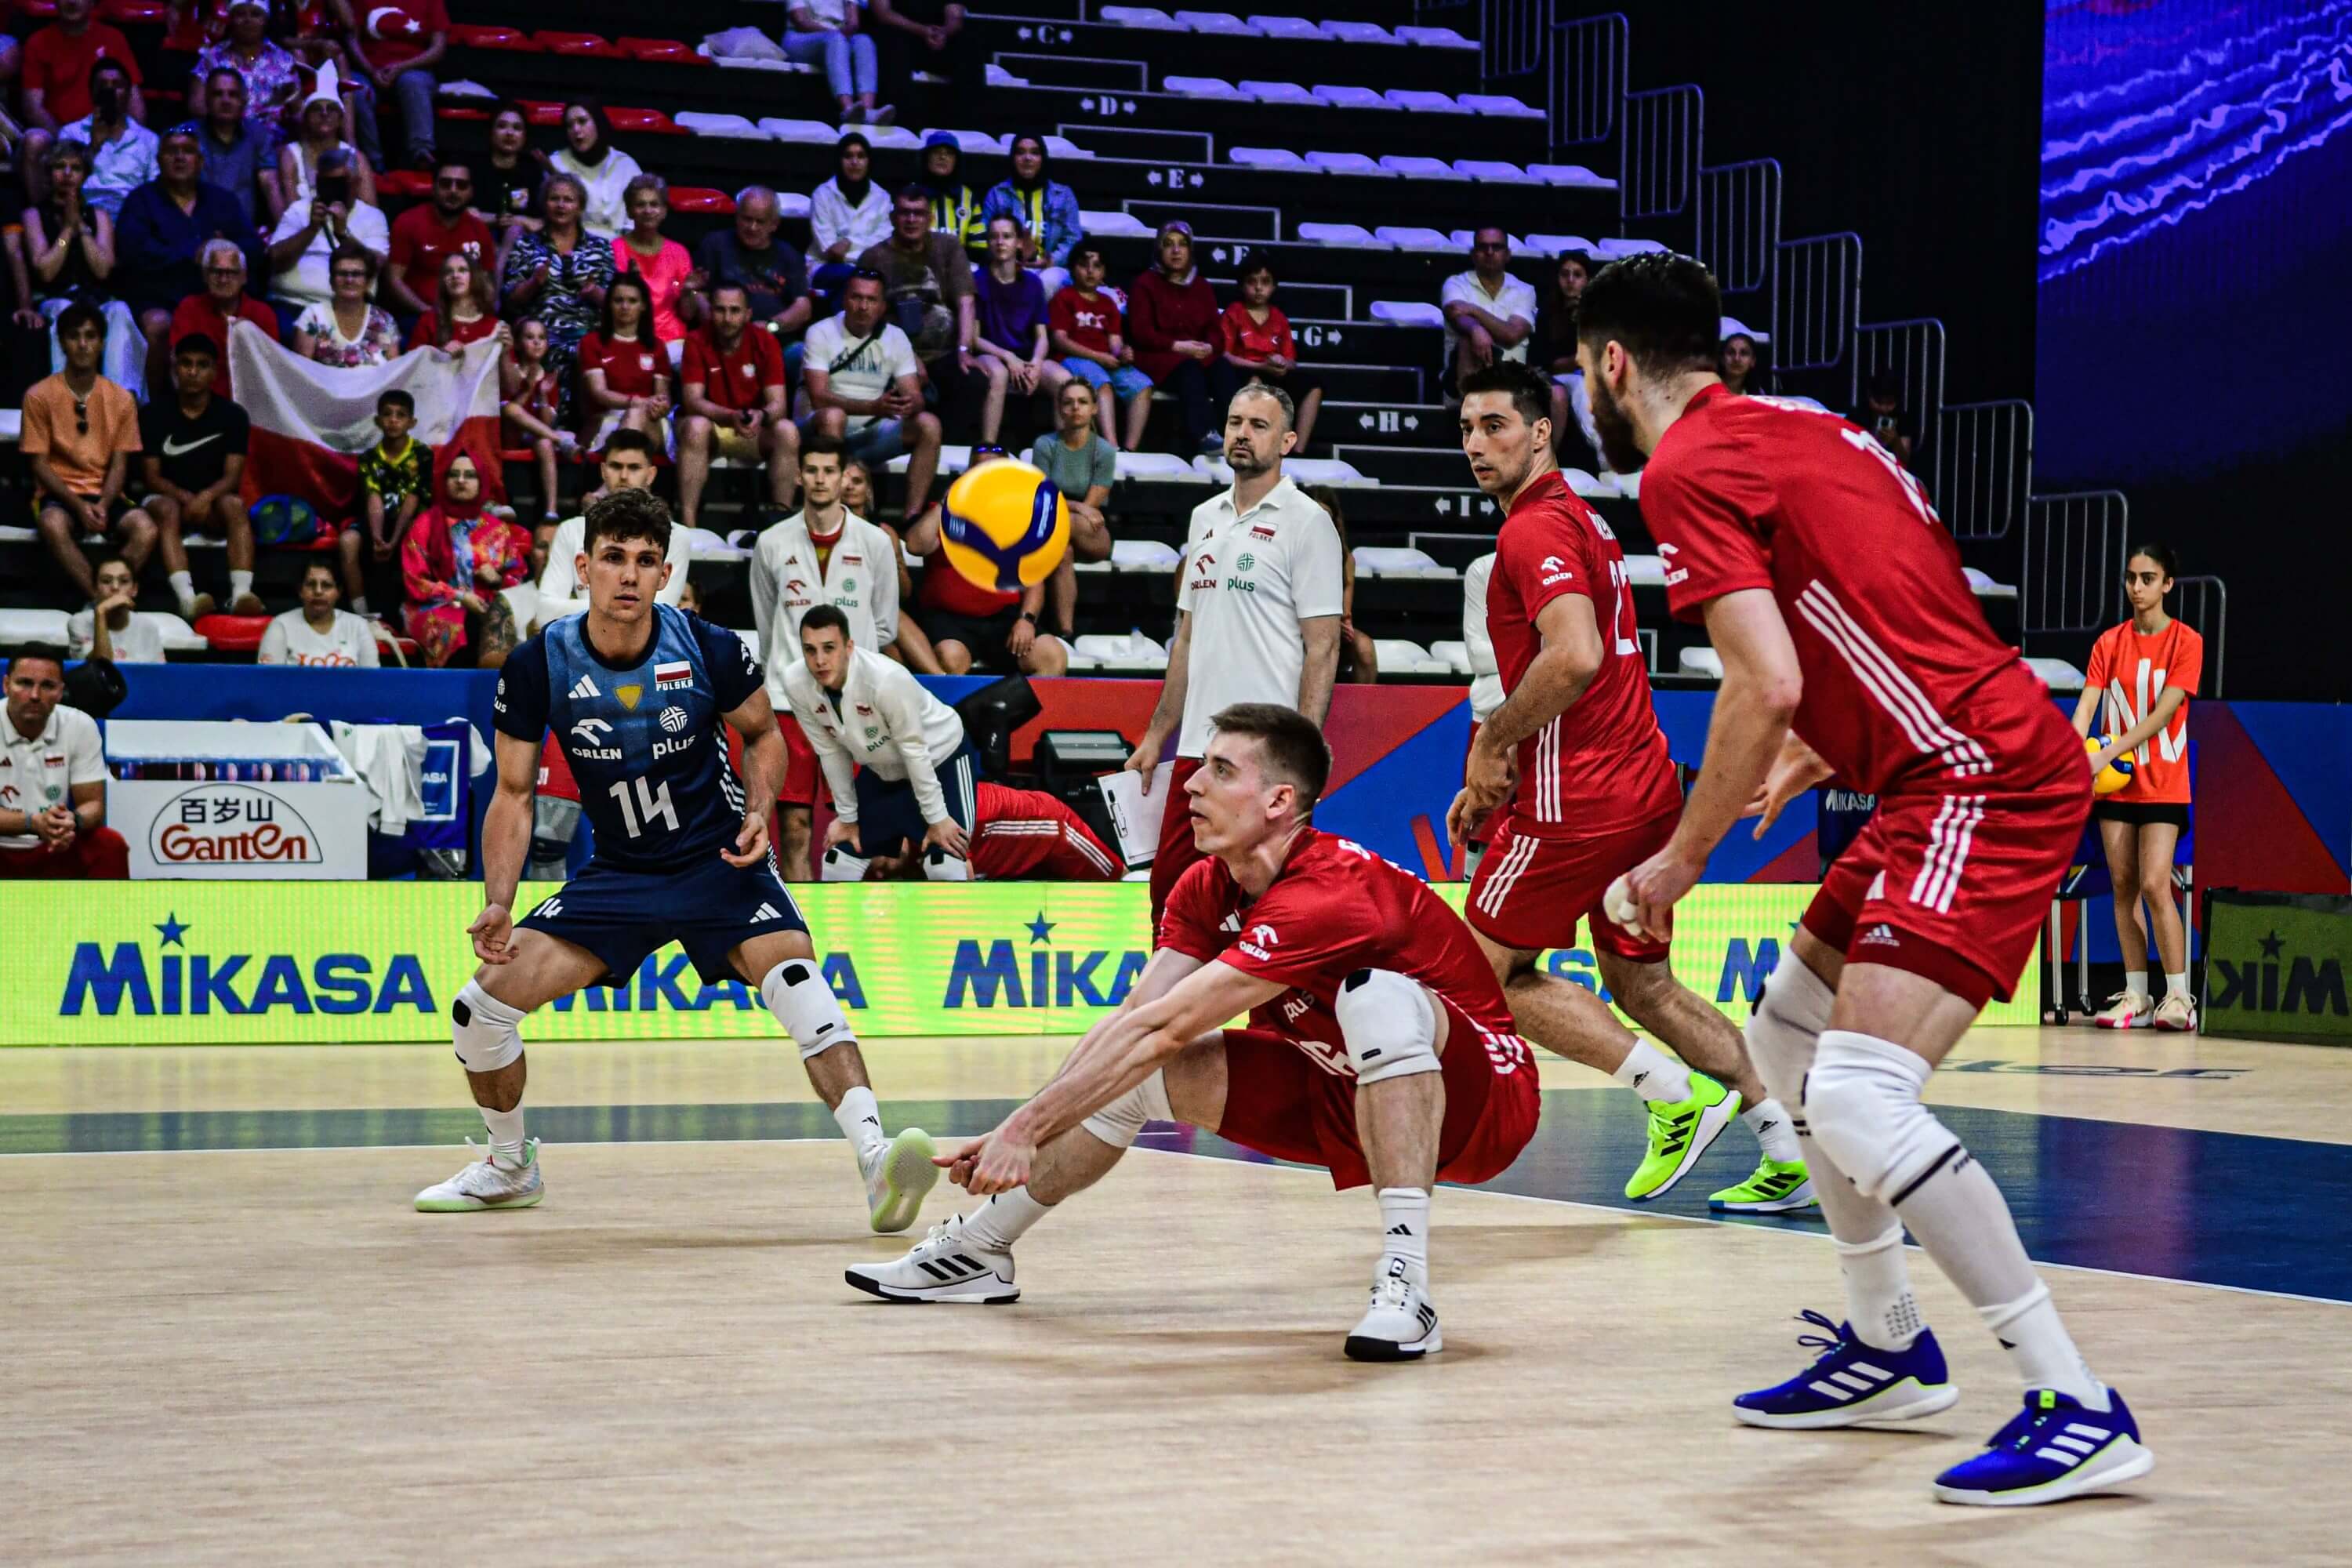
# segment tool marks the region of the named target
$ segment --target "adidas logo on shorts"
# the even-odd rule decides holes
[[[772,904],[763,901],[750,918],[749,923],[757,923],[766,921],[779,920],[782,918],[779,912]]]
[[[1872,928],[1858,939],[1856,945],[1875,945],[1900,946],[1900,940],[1889,925],[1882,923]]]
[[[597,698],[602,694],[590,675],[584,675],[569,689],[568,696],[574,700]]]

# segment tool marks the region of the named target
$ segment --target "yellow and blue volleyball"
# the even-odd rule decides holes
[[[2128,752],[2118,757],[2094,777],[2095,795],[2104,797],[2121,790],[2130,783],[2135,767]],[[2112,736],[2103,736],[2085,738],[2085,752],[2094,757],[2112,741]]]
[[[941,552],[953,570],[978,587],[994,592],[1016,592],[1041,582],[1057,567],[1069,542],[1068,509],[1057,487],[1039,470],[1009,458],[994,458],[969,469],[952,483],[945,501]]]

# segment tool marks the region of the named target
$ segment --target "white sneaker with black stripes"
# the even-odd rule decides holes
[[[1007,1304],[1019,1300],[1011,1253],[985,1250],[964,1240],[962,1215],[934,1225],[926,1237],[902,1258],[889,1263],[852,1267],[844,1272],[850,1286],[889,1301]]]
[[[1371,1288],[1371,1305],[1344,1343],[1349,1359],[1370,1362],[1414,1361],[1443,1350],[1443,1341],[1437,1313],[1425,1289],[1410,1278],[1404,1259],[1391,1258]]]

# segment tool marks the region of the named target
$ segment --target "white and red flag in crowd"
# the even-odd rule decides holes
[[[306,361],[255,329],[230,332],[229,356],[234,397],[250,417],[251,430],[243,489],[248,505],[265,495],[291,495],[309,500],[322,520],[339,523],[357,516],[356,473],[358,458],[383,440],[375,421],[379,399],[387,390],[404,390],[414,399],[416,422],[411,436],[438,452],[455,444],[472,456],[483,480],[485,503],[505,503],[500,452],[499,344],[492,338],[468,344],[454,355],[432,349],[414,350],[380,367],[345,369]]]

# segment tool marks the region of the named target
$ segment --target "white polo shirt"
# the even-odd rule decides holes
[[[1204,755],[1212,715],[1236,702],[1269,702],[1296,708],[1304,668],[1303,620],[1343,614],[1341,542],[1328,513],[1286,476],[1255,506],[1237,513],[1233,489],[1194,509],[1189,530],[1178,608],[1192,615],[1190,658],[1178,755],[1196,759]]]
[[[1489,294],[1474,268],[1450,277],[1442,287],[1441,307],[1458,302],[1471,304],[1506,321],[1517,316],[1533,325],[1538,313],[1538,300],[1533,286],[1507,273],[1495,292]],[[1499,361],[1526,362],[1532,335],[1508,346],[1496,344],[1496,358]],[[1448,323],[1444,351],[1450,366],[1455,354],[1459,336]]]
[[[39,814],[52,805],[70,805],[73,785],[104,782],[108,775],[97,721],[87,713],[59,703],[38,735],[29,738],[21,734],[12,718],[0,710],[0,809]],[[0,849],[29,849],[42,847],[37,834],[0,836]]]

